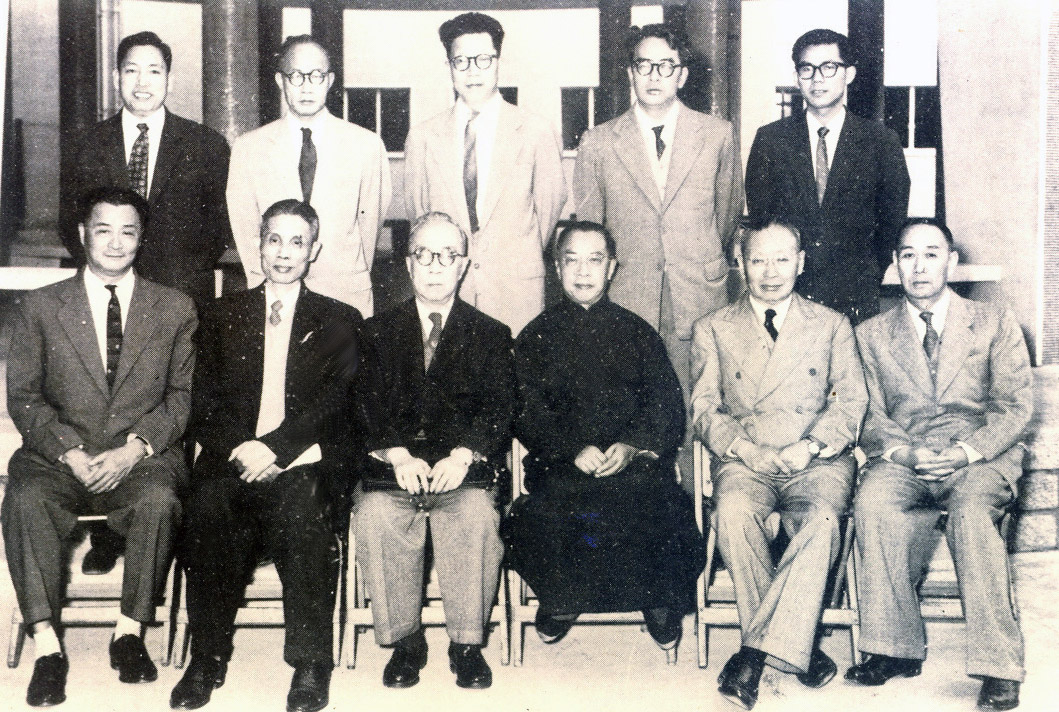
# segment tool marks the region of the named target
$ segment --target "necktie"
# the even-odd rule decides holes
[[[110,292],[110,297],[107,310],[106,340],[107,344],[106,353],[106,373],[109,387],[113,389],[117,369],[120,357],[123,335],[122,330],[121,307],[116,294],[116,285],[105,285]]]
[[[666,145],[662,139],[661,136],[664,126],[662,125],[651,128],[655,135],[655,145],[658,159],[661,159],[665,149]]]
[[[317,152],[312,140],[312,133],[310,128],[302,128],[302,144],[298,168],[301,188],[304,202],[309,203],[312,193],[317,162]]]
[[[136,126],[140,132],[133,145],[127,168],[129,187],[145,199],[147,198],[148,168],[149,145],[148,132],[148,124],[141,123]]]
[[[770,308],[764,311],[765,316],[764,327],[774,342],[778,337],[778,332],[773,321],[776,315],[776,311]]]
[[[440,340],[442,328],[442,318],[440,313],[434,312],[429,315],[432,326],[424,346],[424,357],[425,369],[428,370],[437,347]]]
[[[278,325],[281,321],[280,311],[282,307],[282,302],[279,300],[275,300],[271,306],[271,312],[268,318],[269,323],[273,326]]]
[[[477,129],[476,120],[479,113],[473,113],[468,121],[465,129],[464,146],[463,179],[468,213],[471,231],[476,233],[479,227],[476,206],[478,187],[476,143],[476,135]]]
[[[923,340],[923,347],[929,360],[933,358],[937,346],[939,341],[939,335],[933,326],[931,322],[933,314],[929,311],[922,311],[919,315],[922,320],[926,323],[926,330]]]
[[[815,161],[816,167],[816,181],[818,197],[818,202],[822,204],[825,194],[829,171],[827,147],[825,138],[829,131],[826,127],[820,127],[817,132],[819,137],[817,144],[816,157]]]

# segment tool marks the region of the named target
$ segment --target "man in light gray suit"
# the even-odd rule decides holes
[[[857,326],[870,400],[861,444],[871,462],[863,474],[855,505],[857,538],[864,564],[860,592],[862,635],[859,646],[868,659],[846,671],[846,679],[865,685],[881,685],[894,676],[918,676],[927,649],[917,591],[934,548],[941,509],[948,508],[946,535],[955,563],[967,624],[967,674],[983,680],[978,708],[1004,711],[1018,705],[1019,686],[1024,677],[1024,643],[1009,595],[1010,576],[1006,546],[995,525],[1016,496],[1024,452],[1019,439],[1030,418],[1032,407],[1030,360],[1022,333],[1014,315],[1004,307],[962,299],[946,286],[958,259],[949,229],[934,219],[909,219],[901,232],[894,258],[906,297],[898,306]]]
[[[712,473],[720,550],[734,581],[743,645],[721,670],[719,690],[726,698],[749,710],[756,702],[759,680],[766,662],[783,671],[793,672],[806,687],[821,687],[835,677],[837,666],[815,643],[828,574],[840,550],[839,521],[847,506],[855,467],[851,453],[867,404],[867,395],[852,328],[845,316],[793,293],[796,277],[803,271],[804,257],[797,229],[781,220],[764,218],[744,228],[740,253],[749,292],[740,300],[698,320],[693,327],[692,370],[695,380],[691,409],[697,434],[715,455]],[[777,510],[791,540],[778,565],[773,568],[766,518]]]

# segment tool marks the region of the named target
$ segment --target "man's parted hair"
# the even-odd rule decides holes
[[[910,217],[903,222],[897,234],[897,237],[893,246],[894,252],[899,250],[904,236],[909,230],[916,226],[922,225],[932,227],[938,230],[944,237],[950,250],[955,250],[954,238],[951,231],[943,221],[934,217]]]
[[[465,230],[450,216],[446,213],[439,211],[430,211],[418,217],[412,225],[410,229],[407,251],[407,255],[411,256],[415,242],[415,237],[422,228],[429,224],[440,222],[449,224],[455,227],[459,232],[461,239],[461,251],[464,256],[468,255],[469,245],[469,239]]]
[[[797,66],[801,61],[802,54],[811,46],[836,44],[841,61],[846,64],[855,65],[856,61],[851,51],[850,44],[847,36],[829,29],[818,28],[809,31],[800,36],[795,42],[792,49],[792,61]]]
[[[786,229],[795,237],[797,251],[802,251],[802,243],[801,232],[794,222],[785,216],[779,215],[760,215],[742,219],[740,223],[740,232],[738,246],[740,255],[745,256],[746,248],[754,235],[774,226]]]
[[[105,204],[117,206],[132,206],[136,211],[140,220],[141,234],[146,225],[149,213],[148,203],[136,192],[126,187],[118,186],[102,186],[91,191],[82,198],[79,207],[79,220],[80,224],[87,226],[90,218],[95,207],[100,204]]]
[[[283,73],[284,64],[292,50],[296,47],[303,44],[311,44],[317,46],[323,53],[327,60],[327,70],[331,70],[332,61],[330,53],[326,47],[320,42],[308,34],[290,36],[286,38],[277,52],[275,56],[275,71],[279,73]]]
[[[270,220],[274,217],[282,215],[290,215],[300,217],[309,225],[311,242],[315,242],[319,233],[319,217],[314,208],[308,203],[295,199],[285,199],[272,204],[263,214],[260,227],[260,239],[264,239],[268,233]]]
[[[634,26],[629,30],[626,40],[627,65],[632,66],[636,58],[636,49],[643,40],[650,38],[658,38],[663,40],[671,49],[676,50],[681,64],[686,64],[690,57],[690,49],[683,35],[670,25],[662,23],[647,24],[642,27]]]
[[[438,31],[440,40],[445,48],[446,56],[451,57],[451,49],[456,39],[463,35],[485,33],[490,35],[497,55],[501,54],[502,43],[505,34],[502,25],[495,19],[487,15],[476,12],[468,12],[446,21],[440,27]]]
[[[601,224],[590,221],[580,220],[568,223],[560,232],[553,245],[552,254],[553,259],[557,264],[562,256],[566,246],[574,234],[580,232],[596,233],[603,237],[608,255],[611,259],[616,259],[616,243],[609,230]]]
[[[143,46],[152,46],[157,48],[161,53],[167,72],[172,68],[172,52],[170,46],[162,40],[156,33],[149,31],[143,31],[125,37],[120,42],[117,49],[117,66],[119,70],[128,54],[134,47]]]

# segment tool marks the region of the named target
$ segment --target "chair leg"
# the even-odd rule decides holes
[[[676,665],[678,656],[676,647],[674,647],[665,651],[666,655],[666,659],[667,665]]]
[[[347,625],[345,646],[346,650],[345,656],[347,669],[354,669],[356,664],[357,651],[359,631],[359,625]]]
[[[12,619],[9,642],[7,664],[9,668],[16,668],[19,664],[21,654],[26,633],[26,627],[16,609],[12,616]]]
[[[188,639],[187,630],[188,626],[187,621],[178,620],[175,627],[176,629],[173,647],[175,656],[173,660],[173,668],[182,670],[185,664],[188,646]]]
[[[508,583],[507,570],[501,569],[500,591],[495,604],[501,608],[501,615],[498,629],[500,634],[501,664],[506,666],[510,664],[511,660],[510,647],[510,632],[511,612],[508,606],[508,595],[507,595]]]
[[[848,600],[853,622],[850,626],[851,648],[851,657],[854,664],[861,664],[862,656],[859,646],[860,631],[859,604],[859,594],[857,572],[857,559],[859,552],[855,538],[851,542],[849,557],[847,561],[847,574],[846,579]]]
[[[171,661],[172,641],[171,637],[172,633],[172,617],[168,612],[162,623],[160,631],[161,637],[161,652],[159,661],[162,666],[168,666]]]
[[[698,665],[701,669],[705,669],[708,665],[709,632],[709,628],[708,624],[701,620],[697,620]]]
[[[523,658],[525,635],[526,621],[522,620],[517,620],[513,631],[514,635],[512,642],[513,664],[516,667],[521,667],[523,663]]]

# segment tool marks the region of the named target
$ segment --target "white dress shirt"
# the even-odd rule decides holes
[[[320,112],[306,123],[302,119],[291,113],[286,113],[286,120],[293,144],[297,147],[299,152],[303,141],[302,129],[307,128],[311,130],[311,139],[318,152],[318,162],[321,142],[326,133],[326,119],[327,109]]]
[[[638,103],[634,104],[634,114],[637,119],[648,157],[648,161],[658,190],[660,199],[664,198],[675,133],[675,129],[681,105],[681,101],[674,101],[664,118],[660,121],[650,118]],[[659,125],[663,126],[660,137],[666,146],[660,159],[657,154],[656,135],[653,128]]]
[[[778,304],[772,305],[766,304],[760,301],[753,296],[748,294],[749,300],[758,322],[764,328],[765,318],[765,311],[772,308],[776,313],[773,319],[773,324],[777,332],[780,331],[793,300],[793,292],[784,300]]]
[[[839,139],[846,116],[846,109],[843,105],[831,120],[826,125],[828,132],[825,138],[825,143],[827,150],[828,168],[832,166]],[[816,153],[818,149],[819,137],[818,130],[824,125],[810,112],[806,112],[810,144],[812,164],[815,178],[816,168]]]
[[[441,316],[441,327],[443,330],[454,302],[455,294],[445,305],[438,307],[427,305],[422,302],[417,298],[415,301],[417,310],[421,322],[423,342],[425,342],[433,328],[433,323],[429,318],[431,313],[439,313]]]
[[[110,299],[110,292],[106,287],[106,283],[86,267],[83,272],[83,276],[99,350],[104,368],[107,364],[107,316]],[[121,310],[122,331],[124,332],[135,283],[135,273],[131,269],[116,282],[116,294]]]
[[[123,107],[121,121],[125,152],[125,161],[127,166],[131,157],[134,144],[139,136],[140,131],[137,125],[145,122],[148,128],[148,159],[147,182],[147,194],[150,194],[165,119],[165,108],[161,107],[147,117],[142,119],[135,116]]]
[[[481,209],[483,197],[486,193],[490,178],[491,163],[500,111],[503,99],[498,90],[483,106],[476,119],[475,133],[476,139],[475,145],[477,169],[477,189],[476,210],[480,225],[485,221]],[[463,176],[463,168],[465,149],[465,134],[467,124],[471,117],[471,110],[462,99],[458,99],[455,106],[456,116],[457,139],[454,143],[458,152],[455,159],[459,168],[459,175]]]

